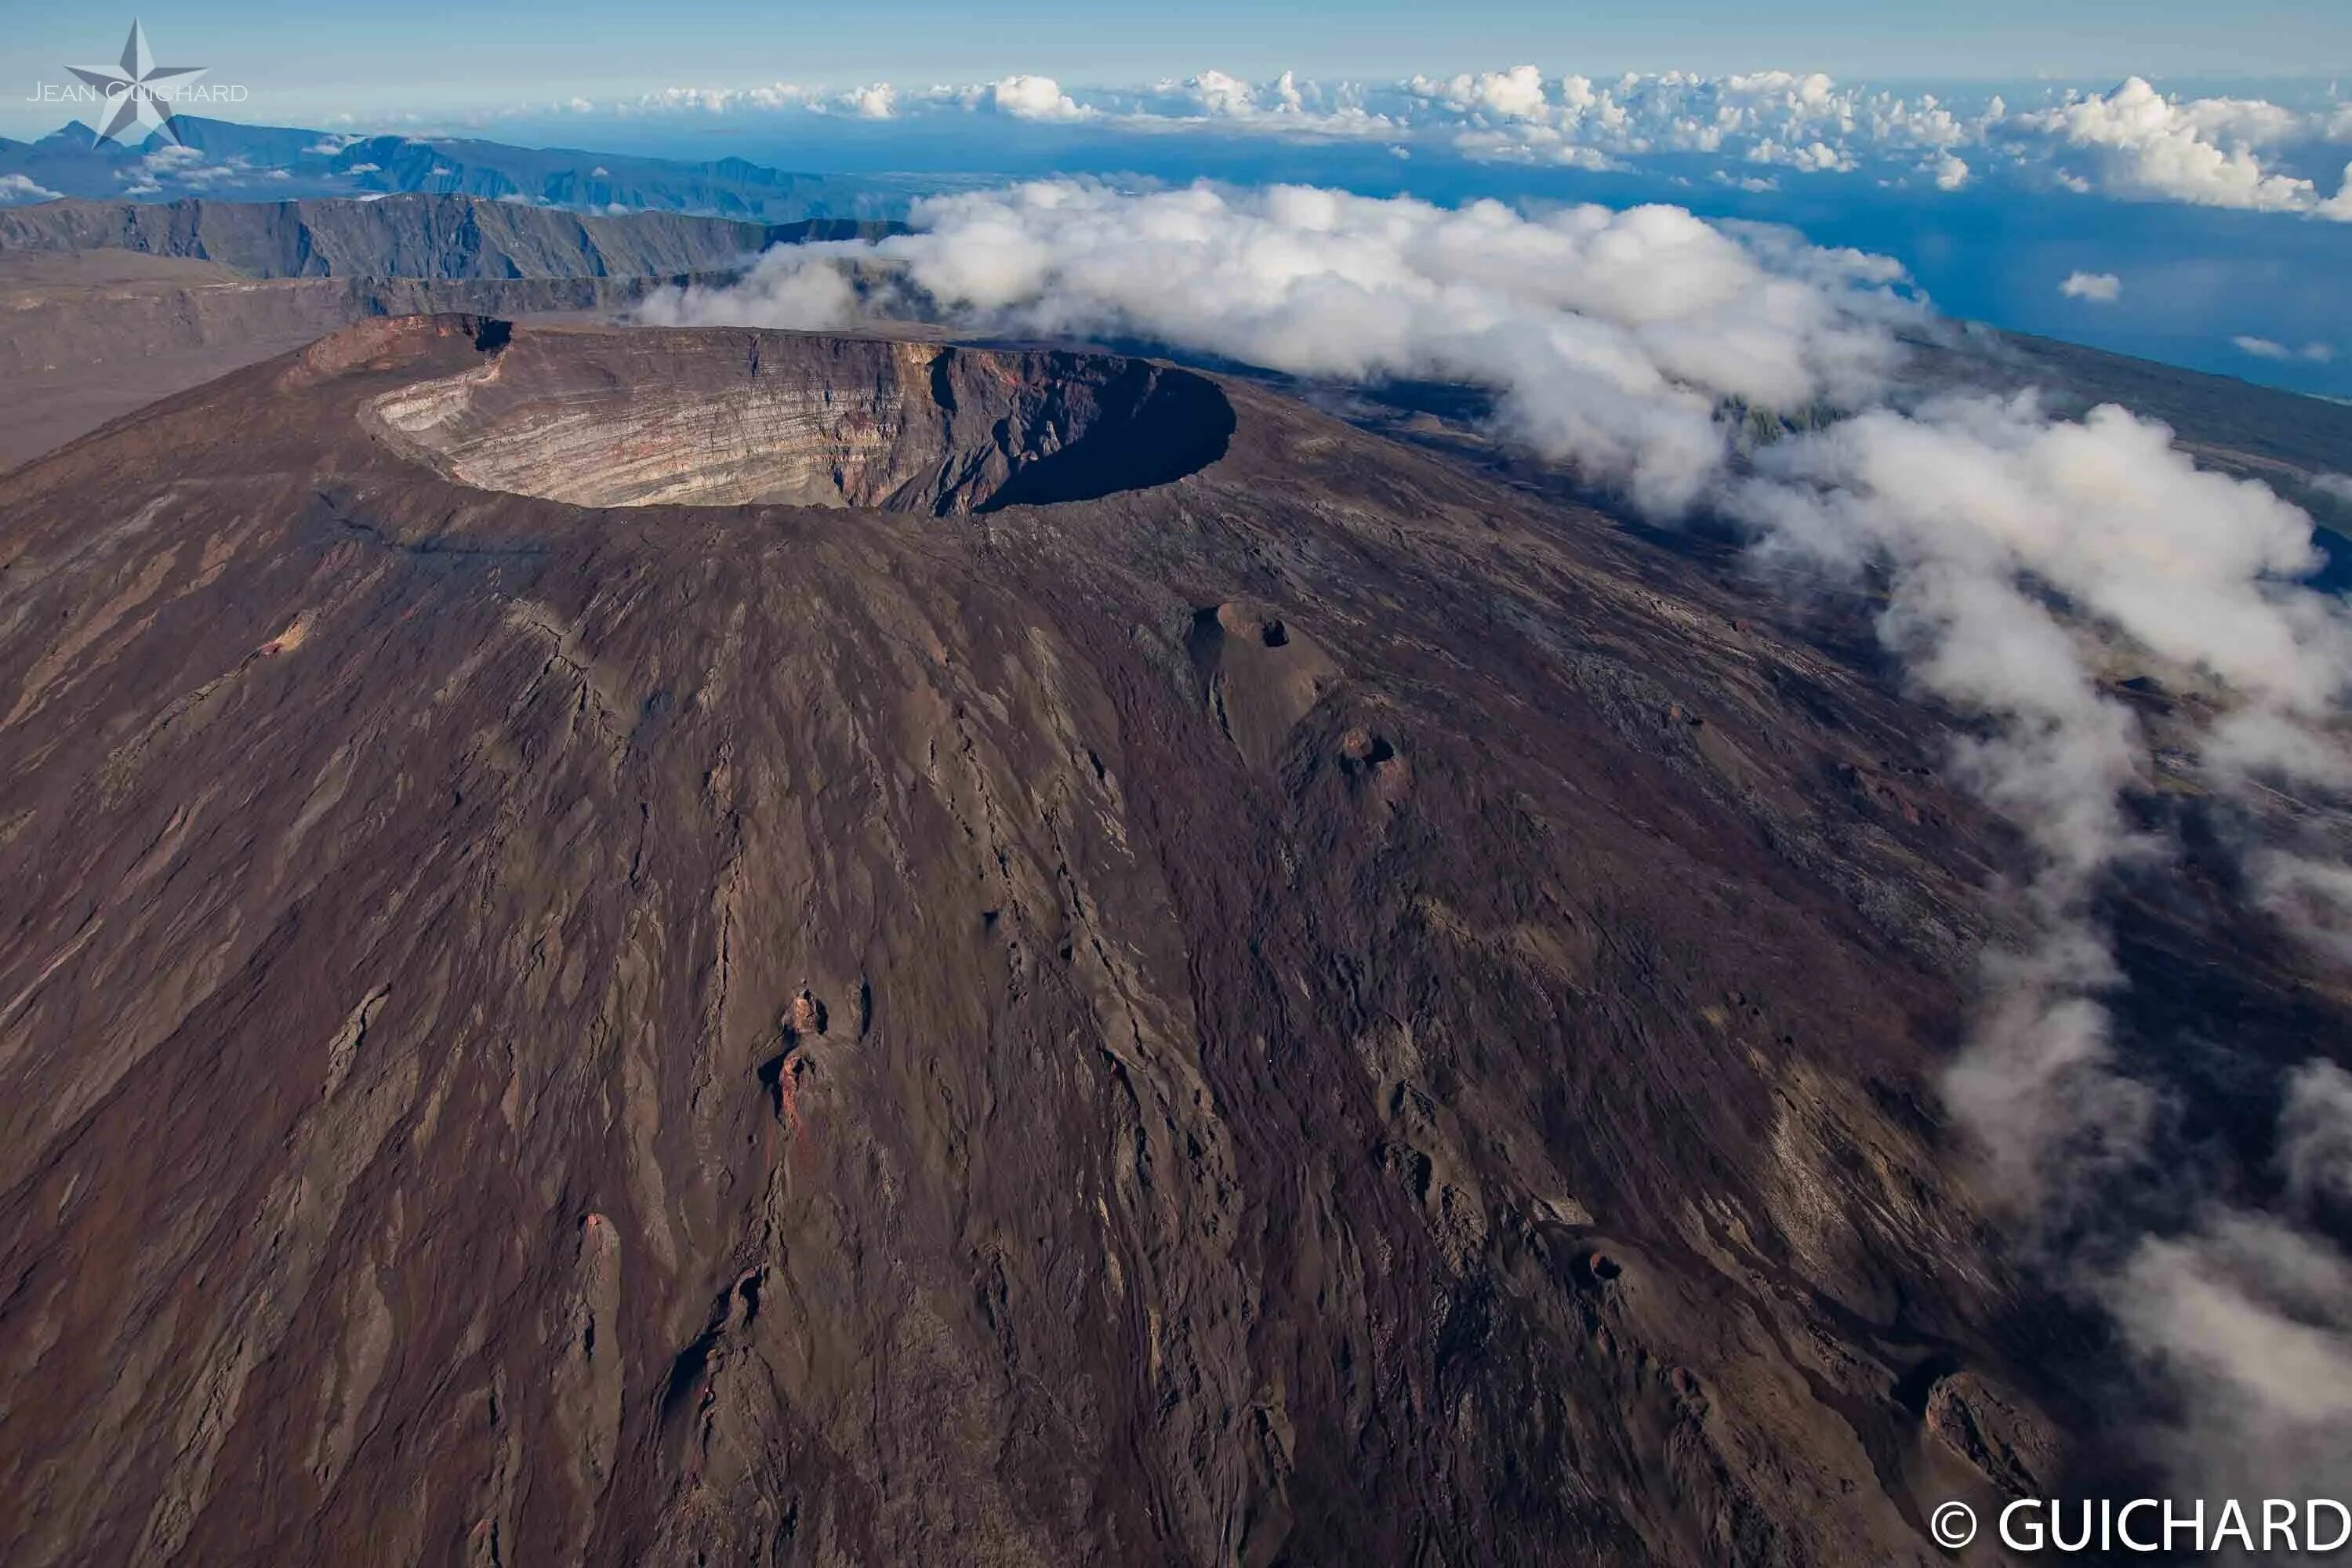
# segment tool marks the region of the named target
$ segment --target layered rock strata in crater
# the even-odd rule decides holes
[[[374,401],[364,416],[383,437],[467,485],[590,506],[793,504],[951,514],[1018,503],[1090,499],[1178,479],[1220,456],[1233,427],[1233,412],[1213,382],[1188,372],[1116,356],[971,349],[926,342],[741,332],[530,333],[460,373],[399,389]]]

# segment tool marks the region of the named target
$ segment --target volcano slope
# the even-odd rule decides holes
[[[761,332],[569,331],[441,316],[371,323],[163,403],[0,479],[0,1554],[9,1562],[1894,1563],[1935,1561],[1923,1517],[1941,1497],[2059,1484],[2081,1415],[2075,1344],[1997,1259],[1932,1108],[2004,836],[1934,775],[1939,734],[1862,667],[1773,627],[1653,544],[1260,390],[1141,361]]]

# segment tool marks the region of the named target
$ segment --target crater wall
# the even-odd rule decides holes
[[[1172,481],[1222,457],[1234,420],[1225,396],[1207,377],[1136,359],[1051,352],[998,351],[889,340],[726,331],[645,331],[624,333],[517,333],[478,368],[386,394],[370,410],[377,431],[451,478],[474,486],[590,506],[791,504],[951,514],[1085,499]]]

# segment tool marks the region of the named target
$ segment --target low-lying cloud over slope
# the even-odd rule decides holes
[[[1230,194],[1205,186],[1139,196],[1055,181],[921,204],[919,232],[870,247],[929,298],[968,318],[1025,333],[1138,336],[1300,374],[1342,378],[1425,377],[1475,382],[1501,392],[1503,423],[1533,447],[1574,459],[1600,482],[1621,484],[1661,513],[1688,507],[1717,475],[1727,452],[1718,405],[1727,398],[1779,409],[1868,399],[1895,362],[1890,321],[1917,316],[1893,263],[1849,251],[1824,251],[1761,233],[1744,242],[1676,207],[1575,208],[1534,220],[1491,201],[1459,209],[1297,187]],[[856,302],[830,264],[840,247],[773,251],[739,289],[665,295],[648,305],[648,319],[691,323],[749,320],[795,327],[842,324]]]

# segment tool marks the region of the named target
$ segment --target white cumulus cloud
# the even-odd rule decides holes
[[[1085,118],[1091,112],[1066,95],[1053,78],[1031,75],[1013,75],[988,85],[983,100],[998,111],[1020,119],[1036,121],[1066,121]]]
[[[2069,274],[2060,285],[2060,291],[2064,297],[2096,303],[2114,303],[2119,299],[2122,289],[2121,279],[2116,274],[2077,270]]]
[[[0,206],[60,199],[60,193],[45,188],[26,175],[20,174],[0,174]]]
[[[1416,95],[1444,103],[1457,110],[1487,114],[1502,120],[1530,121],[1546,119],[1550,110],[1542,75],[1534,65],[1521,65],[1504,71],[1458,75],[1444,82],[1415,77],[1408,85]]]
[[[2311,342],[2296,347],[2258,336],[2242,335],[2232,337],[2231,343],[2242,353],[2253,357],[2277,362],[2301,361],[2316,363],[2330,363],[2334,357],[2334,348],[2324,342]]]
[[[2100,189],[2117,195],[2173,200],[2198,205],[2352,217],[2342,196],[2323,202],[2314,181],[2264,166],[2263,149],[2313,128],[2305,118],[2261,100],[2173,99],[2136,76],[2106,94],[2075,98],[2053,109],[2017,115],[2005,129],[2042,133],[2068,148],[2085,150],[2095,155]]]

